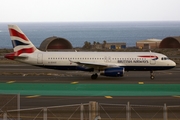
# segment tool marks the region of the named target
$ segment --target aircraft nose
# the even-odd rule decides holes
[[[174,66],[175,68],[176,64],[174,61],[173,61],[171,61],[171,66]]]

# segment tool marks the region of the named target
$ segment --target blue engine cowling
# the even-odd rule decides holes
[[[103,71],[100,73],[100,75],[112,77],[122,77],[124,74],[124,68],[122,67],[118,67],[114,68],[107,68]]]

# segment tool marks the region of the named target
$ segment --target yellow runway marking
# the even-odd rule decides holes
[[[6,82],[6,83],[10,84],[16,82],[14,81],[10,81]]]
[[[180,98],[180,96],[174,96],[172,97]]]
[[[35,95],[31,96],[26,96],[26,98],[35,98],[41,96],[39,95]]]
[[[71,82],[71,84],[78,84],[80,82]]]
[[[106,98],[110,99],[114,97],[109,96],[105,96],[105,98]]]
[[[138,82],[138,84],[144,84],[144,82]]]

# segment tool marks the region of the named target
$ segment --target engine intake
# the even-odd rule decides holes
[[[124,68],[122,67],[119,67],[115,68],[107,68],[103,71],[100,72],[100,75],[112,77],[122,77],[124,74]]]

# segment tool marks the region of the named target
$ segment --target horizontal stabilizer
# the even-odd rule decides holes
[[[9,59],[13,60],[18,58],[19,59],[25,59],[29,57],[27,56],[17,56],[16,57],[15,52],[7,54],[4,56],[4,57],[8,59]]]

